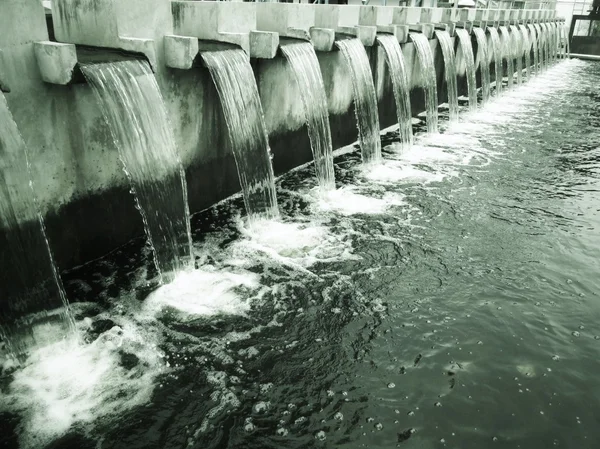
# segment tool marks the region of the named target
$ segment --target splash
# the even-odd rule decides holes
[[[163,359],[163,354],[157,347],[158,342],[155,334],[146,331],[130,322],[125,320],[103,333],[90,344],[80,345],[72,340],[65,340],[32,352],[21,368],[14,372],[0,406],[1,411],[19,414],[22,418],[18,429],[20,447],[26,449],[43,447],[55,439],[65,434],[75,425],[93,433],[94,427],[107,420],[116,419],[126,411],[146,403],[151,399],[156,378],[167,371]],[[79,325],[92,326],[92,320],[88,319]]]

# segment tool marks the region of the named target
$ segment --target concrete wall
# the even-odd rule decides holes
[[[90,88],[86,84],[59,85],[43,83],[35,57],[33,42],[48,40],[45,17],[39,0],[3,0],[0,7],[0,75],[11,91],[4,95],[32,156],[32,174],[41,209],[45,218],[50,242],[60,268],[65,269],[101,256],[143,233],[142,223],[119,160],[117,151]],[[206,68],[181,70],[167,68],[164,63],[163,36],[172,32],[168,0],[135,1],[129,2],[130,8],[117,11],[119,37],[153,40],[148,48],[148,42],[133,42],[145,51],[154,52],[154,67],[163,94],[187,177],[190,208],[193,214],[238,191],[239,185],[233,157],[227,146],[226,130],[217,93]],[[252,59],[265,115],[277,175],[312,159],[298,91],[287,63],[280,55],[272,59]],[[339,51],[319,53],[319,60],[327,92],[334,147],[346,145],[357,139],[349,73]],[[375,46],[367,49],[370,59],[379,100],[380,123],[382,128],[396,123],[396,113],[391,84],[382,50]],[[413,44],[403,44],[404,57],[411,74],[413,114],[424,110],[420,69]],[[97,39],[100,46],[110,45],[112,38],[76,16],[75,12],[65,9],[61,17],[70,14],[70,25],[89,45]],[[436,64],[440,102],[445,101],[442,55],[435,40],[430,40]],[[113,4],[107,0],[77,0],[83,4]],[[11,237],[11,229],[1,229],[0,240]],[[68,0],[55,0],[55,7],[68,6]],[[57,29],[58,40],[62,29]]]

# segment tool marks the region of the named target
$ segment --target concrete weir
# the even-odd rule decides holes
[[[376,44],[377,33],[392,34],[401,43],[409,79],[413,116],[424,111],[423,80],[413,44],[408,41],[409,32],[420,32],[427,36],[433,53],[440,102],[446,102],[443,57],[433,30],[445,29],[453,36],[455,27],[486,27],[517,23],[554,21],[554,11],[536,10],[489,11],[403,7],[152,0],[52,0],[52,13],[47,18],[40,0],[3,0],[0,4],[0,87],[31,155],[31,174],[55,259],[62,270],[103,255],[143,233],[143,225],[111,135],[90,88],[80,76],[78,64],[88,61],[112,61],[116,58],[141,58],[148,61],[157,79],[187,178],[190,212],[197,212],[240,190],[235,164],[229,145],[219,97],[207,69],[201,65],[201,52],[230,47],[242,48],[250,59],[260,94],[276,175],[313,159],[299,94],[288,64],[279,49],[280,40],[296,39],[311,42],[316,50],[327,93],[333,148],[357,141],[351,82],[345,61],[333,42],[342,36],[355,36],[365,45],[373,75],[382,129],[397,122],[393,90],[383,50]],[[465,94],[464,65],[457,54],[459,94]],[[0,271],[10,280],[10,262],[0,257]],[[11,237],[12,229],[0,229],[0,244]]]

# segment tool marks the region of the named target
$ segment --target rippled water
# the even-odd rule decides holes
[[[75,306],[80,330],[90,342],[73,361],[52,351],[38,354],[25,369],[15,371],[5,362],[0,441],[6,447],[41,447],[53,440],[56,447],[167,448],[487,448],[592,448],[600,438],[597,413],[600,406],[600,296],[600,124],[600,64],[566,60],[488,104],[437,135],[417,134],[414,148],[401,154],[393,151],[394,134],[386,135],[383,165],[364,169],[357,148],[336,157],[336,175],[342,188],[330,196],[320,196],[310,167],[292,172],[277,181],[283,220],[247,225],[237,217],[243,206],[240,197],[193,218],[196,265],[195,280],[187,273],[170,286],[152,292],[156,273],[139,242],[65,277],[70,297],[85,301]],[[79,370],[68,385],[53,384],[75,365]]]

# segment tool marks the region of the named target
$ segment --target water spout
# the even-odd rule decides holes
[[[531,75],[535,74],[536,76],[539,72],[539,50],[538,43],[536,35],[536,30],[533,24],[528,24],[529,33],[531,40],[531,47],[533,54],[533,64],[530,71]]]
[[[410,92],[403,53],[399,43],[396,37],[391,35],[379,35],[377,38],[378,43],[383,49],[389,69],[393,87],[396,106],[401,144],[403,149],[409,149],[413,144],[412,118],[410,98]]]
[[[146,61],[130,60],[111,63],[84,64],[81,69],[93,90],[106,120],[131,186],[137,206],[142,216],[148,240],[153,250],[154,259],[161,283],[170,281],[178,271],[189,269],[193,265],[192,244],[186,182],[182,164],[176,148],[165,105],[156,80]]]
[[[503,54],[506,59],[507,63],[507,68],[508,88],[512,88],[514,77],[514,63],[512,55],[511,42],[511,38],[509,34],[508,29],[504,26],[500,26],[500,34],[502,38],[502,42]]]
[[[320,188],[324,191],[330,191],[335,189],[335,178],[334,174],[332,142],[329,119],[327,99],[319,63],[313,46],[308,42],[297,42],[297,43],[282,45],[281,50],[291,66],[294,77],[299,89],[312,150],[316,174]]]
[[[500,39],[497,29],[494,27],[488,27],[492,43],[493,53],[494,58],[495,80],[496,96],[500,95],[502,91],[502,51]]]
[[[471,38],[467,31],[464,29],[457,29],[456,32],[460,42],[460,47],[465,63],[468,89],[469,105],[470,110],[475,110],[477,107],[477,92],[475,64]]]
[[[381,145],[377,98],[370,65],[366,51],[359,39],[345,39],[336,41],[336,45],[344,56],[350,70],[354,95],[355,110],[357,118],[360,145],[363,163],[377,163],[381,161]]]
[[[478,45],[477,56],[481,73],[482,87],[482,102],[485,103],[489,100],[490,94],[490,84],[489,61],[489,52],[487,39],[485,31],[479,27],[475,27],[473,31],[476,37]]]
[[[454,49],[454,45],[448,32],[437,30],[435,33],[442,50],[444,61],[444,71],[448,94],[449,114],[449,121],[453,123],[458,122],[458,93],[457,86],[456,61]]]
[[[75,335],[75,327],[64,288],[47,239],[44,222],[38,206],[32,180],[27,147],[8,108],[4,95],[0,93],[0,218],[2,257],[8,270],[0,272],[0,283],[2,290],[0,305],[0,338],[5,341],[12,356],[21,360],[29,349]]]
[[[275,218],[279,216],[271,156],[263,111],[253,71],[246,53],[238,48],[218,51],[202,53],[202,58],[210,72],[218,92],[227,125],[229,138],[236,163],[246,209],[250,221]]]
[[[423,76],[425,95],[427,130],[430,133],[436,133],[438,130],[438,108],[437,89],[436,76],[433,56],[428,39],[422,33],[410,33],[410,37],[415,46],[420,63],[421,69]]]
[[[510,34],[512,42],[510,54],[512,58],[516,60],[516,66],[517,84],[522,84],[523,78],[523,44],[522,35],[518,27],[513,24],[510,29]]]

